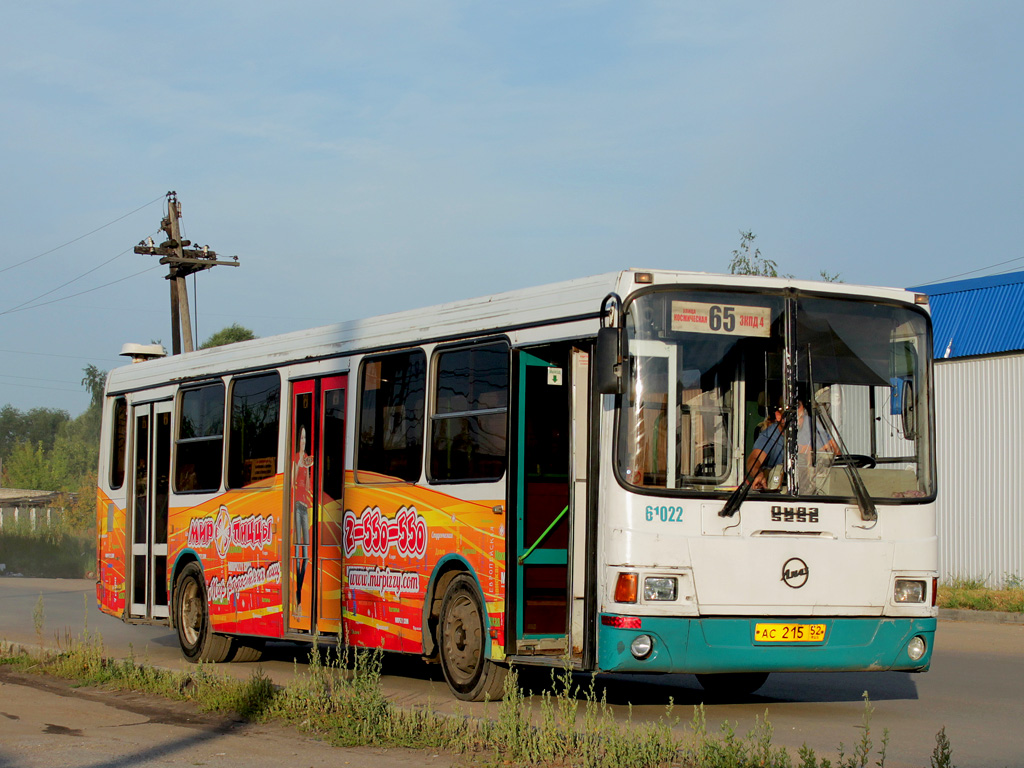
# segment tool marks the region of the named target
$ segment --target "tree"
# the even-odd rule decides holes
[[[41,443],[46,451],[50,450],[61,427],[70,421],[70,415],[62,409],[36,408],[23,412],[10,405],[5,405],[0,411],[0,459],[7,459],[21,442],[27,442],[33,445]]]
[[[81,383],[89,392],[91,396],[91,407],[101,408],[102,404],[107,372],[99,369],[95,365],[89,364],[83,370],[83,376]]]
[[[762,257],[760,250],[755,248],[751,253],[751,247],[756,236],[753,232],[740,230],[741,240],[740,246],[732,252],[733,256],[730,265],[730,273],[736,275],[753,275],[773,277],[778,277],[776,261]]]
[[[752,275],[772,277],[779,277],[777,270],[777,263],[773,260],[763,257],[759,249],[755,248],[751,251],[752,245],[757,236],[751,231],[740,230],[741,240],[739,248],[734,250],[730,264],[730,273],[736,275]],[[825,270],[820,270],[819,275],[821,280],[825,282],[843,282],[840,278],[840,273],[830,273]],[[795,277],[790,274],[784,274],[780,277],[789,278]]]
[[[204,349],[238,342],[250,340],[257,338],[253,331],[245,327],[235,323],[220,330],[213,334],[201,345],[200,349]]]

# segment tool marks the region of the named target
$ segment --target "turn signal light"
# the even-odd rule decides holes
[[[620,572],[616,584],[614,596],[615,601],[621,603],[636,603],[638,590],[638,577],[637,573]]]

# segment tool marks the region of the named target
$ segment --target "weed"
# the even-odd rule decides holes
[[[42,648],[44,641],[43,641],[45,625],[45,609],[43,596],[41,592],[33,610],[33,622],[34,628],[37,638],[38,643]]]
[[[0,562],[5,562],[8,573],[19,573],[27,577],[72,578],[82,578],[95,569],[96,559],[95,536],[90,533],[72,531],[63,526],[43,526],[33,531],[27,521],[20,521],[15,525],[5,525],[0,535]]]
[[[1012,573],[1005,573],[1003,579],[1003,590],[1024,590],[1024,577],[1018,574]]]
[[[973,577],[958,575],[950,577],[949,581],[944,585],[956,590],[974,590],[985,589],[988,584],[988,577]]]
[[[495,719],[440,715],[429,706],[413,709],[399,707],[385,697],[380,684],[383,656],[380,651],[322,649],[314,644],[306,667],[297,667],[294,681],[279,689],[261,669],[240,682],[201,664],[184,673],[158,669],[136,659],[111,660],[104,657],[101,637],[86,632],[81,638],[64,637],[59,649],[33,658],[7,644],[0,644],[0,663],[46,672],[87,684],[189,700],[208,711],[233,712],[249,720],[281,719],[339,745],[364,745],[443,749],[473,755],[473,762],[485,756],[498,766],[585,766],[589,768],[663,768],[670,766],[713,768],[792,768],[794,762],[785,748],[772,746],[773,730],[766,713],[745,736],[737,733],[734,724],[723,723],[717,734],[709,734],[703,705],[695,706],[688,740],[679,734],[672,700],[656,722],[637,724],[630,706],[625,723],[617,720],[594,675],[582,686],[569,668],[553,671],[548,689],[536,695],[522,690],[516,668],[509,670],[502,701],[496,704]],[[890,734],[884,730],[877,750],[871,730],[872,707],[866,693],[860,739],[849,756],[840,744],[838,762],[820,758],[805,744],[799,751],[799,768],[866,768],[877,755],[876,766],[883,768]],[[952,768],[950,747],[944,728],[937,736],[931,768]]]
[[[931,768],[956,768],[952,762],[952,751],[950,743],[943,726],[936,735],[936,744],[933,750],[931,758]]]

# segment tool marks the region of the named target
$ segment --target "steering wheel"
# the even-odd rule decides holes
[[[870,469],[876,467],[876,460],[872,457],[868,455],[858,454],[844,454],[836,457],[834,461],[835,465],[851,465],[858,469]]]

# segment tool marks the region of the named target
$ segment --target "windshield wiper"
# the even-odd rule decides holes
[[[718,515],[724,517],[730,517],[734,516],[752,488],[754,479],[763,467],[763,463],[759,466],[754,462],[747,469],[741,483],[732,493]],[[790,419],[794,417],[796,411],[786,411],[783,419],[781,429],[774,422],[765,428],[775,430],[774,434],[768,440],[764,451],[766,460],[768,454],[775,444],[786,432]]]

